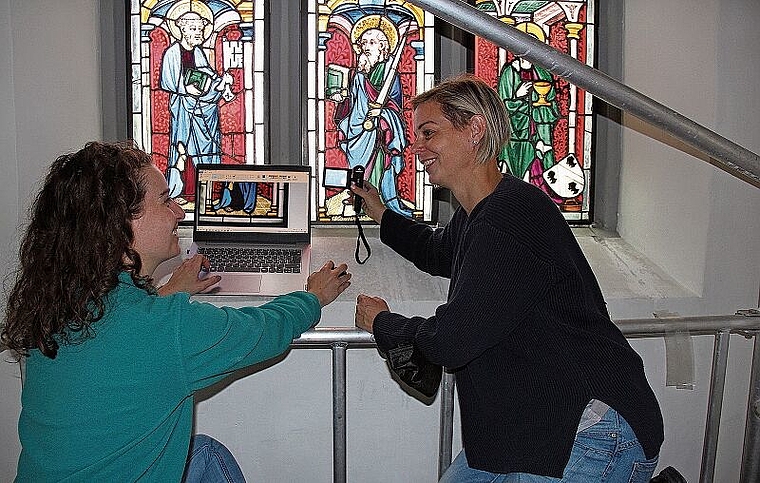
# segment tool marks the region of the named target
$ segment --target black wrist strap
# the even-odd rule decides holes
[[[360,221],[360,216],[358,212],[355,217],[355,221],[357,228],[358,232],[355,251],[355,258],[356,262],[360,264],[364,264],[368,260],[371,255],[371,248],[367,241],[363,231],[363,228]],[[364,259],[360,259],[359,253],[360,251],[360,242],[363,244],[367,253],[366,257]]]

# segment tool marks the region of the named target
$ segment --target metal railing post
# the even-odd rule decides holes
[[[454,375],[448,372],[444,369],[440,393],[441,404],[440,409],[439,444],[438,479],[440,479],[443,474],[451,464],[452,458],[453,425],[454,403],[454,392],[455,382]]]
[[[720,423],[727,365],[730,334],[730,329],[721,329],[717,334],[715,339],[708,406],[700,476],[699,483],[712,483],[714,474]]]
[[[333,395],[333,479],[334,483],[346,483],[346,437],[346,352],[348,344],[344,342],[336,342],[331,345],[333,369],[333,379],[332,383]]]
[[[758,332],[753,332],[754,337],[753,354],[749,394],[742,461],[740,483],[752,483],[760,481],[760,341],[758,337]]]

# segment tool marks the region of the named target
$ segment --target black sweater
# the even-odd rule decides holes
[[[520,472],[561,477],[569,457],[582,411],[591,399],[601,400],[620,413],[632,427],[648,458],[658,455],[663,439],[663,424],[658,402],[645,377],[642,361],[609,317],[600,287],[572,232],[554,203],[539,188],[506,175],[494,192],[479,203],[469,215],[460,207],[446,227],[435,229],[386,210],[381,222],[381,240],[426,273],[451,278],[447,301],[430,317],[408,317],[384,311],[374,319],[374,336],[381,352],[412,339],[428,359],[455,371],[461,413],[463,445],[471,467],[497,473]]]

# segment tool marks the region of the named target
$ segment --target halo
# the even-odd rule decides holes
[[[166,15],[166,20],[170,31],[173,37],[179,41],[182,37],[181,32],[175,21],[188,12],[193,12],[198,14],[208,22],[204,27],[204,41],[209,38],[213,30],[213,15],[211,9],[204,3],[198,0],[178,0],[168,11]]]
[[[531,22],[523,22],[516,25],[515,24],[515,28],[521,31],[529,34],[535,37],[542,42],[546,42],[546,34],[540,26],[535,23]]]
[[[369,29],[374,28],[381,30],[384,33],[388,40],[390,52],[394,52],[398,41],[398,33],[396,27],[392,21],[386,17],[377,14],[365,16],[358,20],[352,29],[351,34],[351,42],[358,54],[357,44],[362,35]]]

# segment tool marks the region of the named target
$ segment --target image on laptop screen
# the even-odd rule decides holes
[[[196,204],[194,222],[194,241],[246,243],[308,243],[310,239],[310,217],[309,206],[310,168],[306,166],[280,165],[197,165]]]

